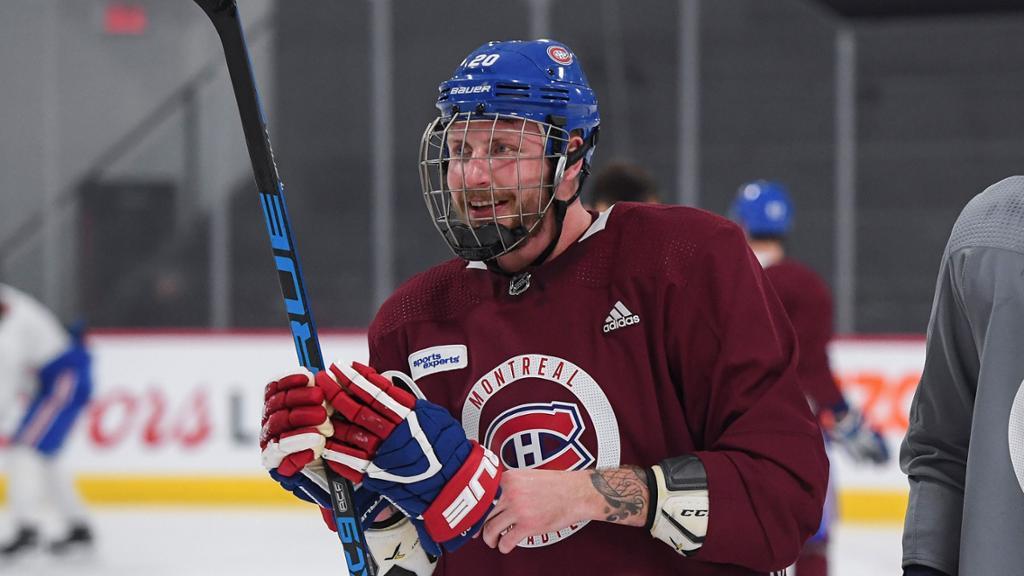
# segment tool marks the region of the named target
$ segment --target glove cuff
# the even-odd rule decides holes
[[[671,546],[679,554],[689,556],[695,554],[703,545],[708,526],[709,496],[706,472],[702,463],[695,454],[666,459],[650,469],[654,486],[651,499],[651,508],[654,512],[654,518],[650,521],[649,530],[653,536]]]
[[[835,435],[841,437],[851,437],[857,434],[863,424],[863,420],[860,413],[854,407],[848,407],[847,411],[841,417],[836,419],[833,428]]]
[[[480,446],[476,441],[471,441],[472,447],[468,457],[423,514],[425,528],[433,540],[440,543],[453,539],[472,528],[484,517],[494,504],[499,490],[502,469],[496,455]]]
[[[850,408],[850,406],[844,398],[840,398],[838,402],[831,406],[827,407],[830,412],[838,418],[840,416],[845,415]]]

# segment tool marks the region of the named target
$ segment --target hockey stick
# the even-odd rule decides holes
[[[277,169],[235,0],[194,0],[208,15],[221,39],[259,194],[287,313],[300,364],[314,373],[325,368],[308,300],[287,214],[283,187]],[[377,576],[377,567],[366,545],[362,528],[356,517],[352,484],[325,465],[334,515],[349,572],[354,576]]]

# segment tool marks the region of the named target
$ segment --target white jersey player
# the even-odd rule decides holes
[[[903,540],[903,564],[906,576],[1009,575],[1024,572],[1024,444],[1024,182],[1022,175],[999,181],[969,202],[955,222],[941,264],[928,332],[926,363],[911,409],[909,430],[901,450],[901,465],[910,482],[910,498]]]
[[[70,476],[59,464],[58,457],[75,420],[88,401],[91,391],[90,358],[79,334],[70,334],[49,310],[29,295],[0,283],[0,407],[24,406],[18,425],[9,440],[8,460],[8,501],[15,526],[14,535],[0,546],[0,566],[7,560],[40,546],[39,510],[41,502],[52,505],[53,511],[65,524],[66,532],[48,545],[51,551],[60,554],[91,544],[92,536],[84,510]]]

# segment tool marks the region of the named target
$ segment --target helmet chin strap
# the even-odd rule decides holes
[[[456,245],[460,247],[457,252],[460,257],[472,261],[494,261],[502,246],[511,246],[529,234],[527,229],[521,225],[511,229],[494,223],[488,223],[477,228],[473,228],[461,222],[451,224],[444,234],[451,245]]]
[[[584,162],[577,177],[578,182],[575,192],[568,200],[559,200],[556,196],[552,201],[552,208],[554,209],[555,231],[547,246],[528,267],[535,267],[543,264],[555,249],[561,237],[565,217],[569,207],[578,200],[581,194],[585,180],[589,173],[589,166]],[[590,148],[596,143],[597,135],[597,129],[595,128],[590,138],[574,151],[570,151],[564,158],[564,163],[556,169],[555,182],[561,183],[561,176],[565,168],[573,165],[584,157]],[[557,194],[556,185],[552,190],[552,194]]]
[[[584,163],[577,177],[578,184],[574,193],[568,200],[561,200],[556,197],[552,199],[550,209],[553,209],[553,215],[555,229],[551,239],[543,251],[522,271],[514,273],[502,269],[497,261],[497,256],[484,262],[491,271],[507,276],[514,276],[541,265],[551,256],[561,237],[565,217],[570,206],[580,198],[585,179],[590,174],[588,165]],[[553,182],[559,183],[552,186],[552,194],[556,194],[558,185],[562,180],[562,174],[565,168],[573,165],[585,156],[588,151],[596,143],[597,137],[596,127],[590,138],[582,145],[561,158],[553,176]]]
[[[564,219],[569,206],[578,199],[580,193],[578,187],[576,193],[567,201],[563,201],[556,198],[552,201],[553,216],[555,229],[551,239],[543,251],[530,263],[529,267],[537,267],[544,263],[555,249],[561,237],[564,223]],[[579,185],[582,186],[582,180]]]

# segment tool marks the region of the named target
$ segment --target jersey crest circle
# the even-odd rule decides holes
[[[503,412],[489,425],[484,436],[483,445],[491,447],[507,468],[537,468],[553,470],[583,470],[595,464],[595,459],[581,442],[580,438],[586,427],[577,405],[565,402],[552,402],[521,405]]]
[[[1024,382],[1022,382],[1016,394],[1011,409],[1008,426],[1008,446],[1014,471],[1023,493],[1024,491]]]
[[[485,373],[471,388],[464,403],[461,418],[468,437],[479,442],[496,454],[507,468],[532,468],[552,470],[575,470],[616,467],[620,465],[620,440],[617,419],[609,401],[599,384],[584,370],[570,361],[554,356],[539,354],[527,354],[510,358]],[[520,386],[537,385],[537,380],[551,382],[569,393],[568,400],[519,403],[504,410],[492,419],[482,420],[487,402]],[[583,521],[557,531],[524,539],[517,545],[530,548],[552,545],[580,531],[588,522]],[[596,449],[585,446],[581,439],[587,428],[588,419],[594,429],[592,438],[596,438]]]

